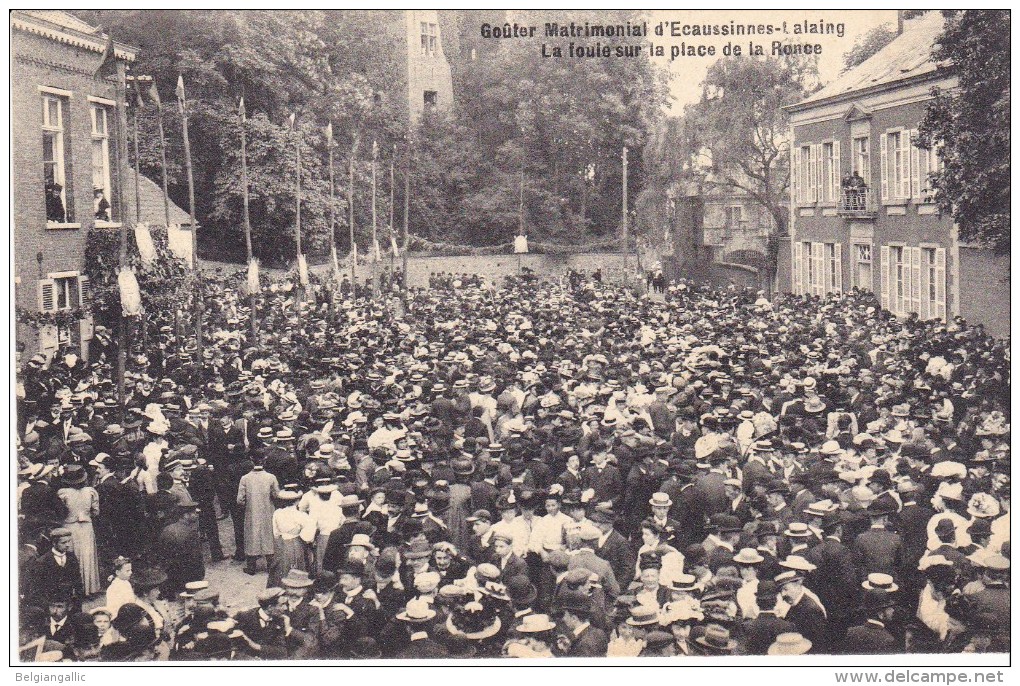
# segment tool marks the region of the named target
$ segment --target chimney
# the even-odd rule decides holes
[[[902,35],[904,31],[904,26],[905,22],[904,15],[904,10],[900,9],[901,10],[897,10],[897,34]]]

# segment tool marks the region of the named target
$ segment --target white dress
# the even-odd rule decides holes
[[[116,617],[121,607],[126,604],[137,602],[137,598],[129,581],[115,577],[109,586],[106,592],[106,601],[105,605],[111,614],[111,619]]]

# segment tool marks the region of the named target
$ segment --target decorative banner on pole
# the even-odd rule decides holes
[[[529,253],[528,240],[526,235],[517,235],[514,240],[514,253],[518,254]]]
[[[193,266],[193,256],[191,236],[190,231],[183,229],[178,223],[167,227],[168,241],[168,246],[172,253],[177,257],[183,260],[191,267]]]
[[[395,257],[399,256],[399,252],[395,234],[395,232],[391,231],[390,236],[391,254]]]
[[[373,260],[377,262],[381,261],[381,254],[380,245],[377,237],[374,241],[374,251]]]
[[[352,244],[352,249],[347,258],[349,263],[353,265],[356,265],[358,261],[358,252],[357,243]]]
[[[142,313],[142,307],[138,282],[132,269],[128,268],[122,268],[118,274],[118,282],[123,313],[124,316],[140,316]]]
[[[143,264],[147,266],[151,265],[154,260],[156,255],[156,251],[148,226],[143,223],[139,223],[134,228],[134,233],[140,256]]]
[[[341,279],[341,275],[340,268],[336,251],[336,247],[335,244],[330,246],[331,252],[331,262],[333,270],[333,275],[338,283]]]
[[[253,259],[249,262],[247,274],[247,286],[249,294],[257,294],[260,290],[259,265],[257,259]]]
[[[297,259],[300,285],[307,286],[309,282],[307,263],[304,255],[298,255]]]

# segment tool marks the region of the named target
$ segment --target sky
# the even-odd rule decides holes
[[[677,22],[681,24],[698,25],[710,24],[729,25],[731,21],[743,24],[771,24],[778,27],[785,21],[791,34],[778,37],[793,42],[820,44],[823,48],[819,60],[820,81],[824,84],[838,76],[842,66],[843,55],[851,49],[858,38],[879,25],[888,24],[895,28],[897,20],[897,10],[805,10],[767,11],[705,10],[693,11],[671,10],[657,10],[649,12],[649,31],[660,22]],[[653,34],[646,40],[663,43],[668,53],[669,45],[678,45],[682,42],[716,46],[716,55],[712,57],[679,57],[670,62],[668,57],[663,60],[671,74],[670,88],[674,99],[670,113],[679,115],[685,106],[698,100],[701,93],[701,84],[710,65],[719,59],[722,48],[729,42],[745,47],[750,40],[762,44],[767,53],[775,36],[658,37]],[[794,24],[805,23],[844,24],[843,38],[836,35],[792,35]]]

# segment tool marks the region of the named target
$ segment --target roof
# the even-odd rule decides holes
[[[165,226],[165,217],[162,191],[159,185],[143,175],[140,175],[140,211],[141,222],[150,225]],[[169,206],[171,223],[183,226],[191,226],[190,215],[171,200]],[[134,203],[134,171],[129,171],[125,176],[125,191],[129,203]]]
[[[66,12],[57,10],[13,10],[11,14],[11,28],[34,34],[70,45],[100,53],[104,53],[109,40],[109,36],[90,24]],[[139,48],[115,41],[115,57],[129,61],[133,61]]]
[[[842,96],[855,96],[865,90],[878,89],[901,81],[914,80],[935,74],[937,66],[931,56],[933,46],[943,29],[944,20],[939,11],[931,11],[907,23],[904,32],[868,59],[840,76],[809,97],[787,108],[792,111],[802,110],[822,101],[838,99]]]

